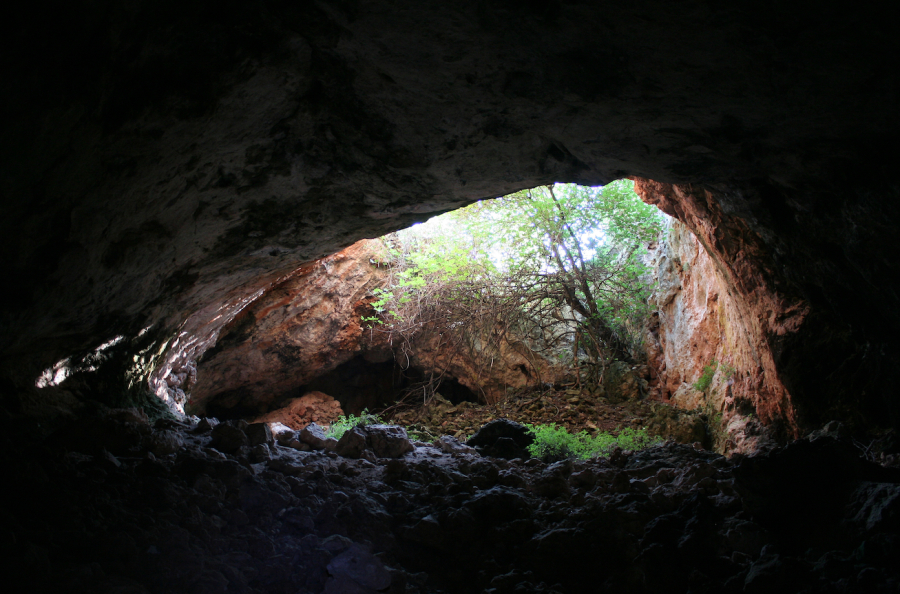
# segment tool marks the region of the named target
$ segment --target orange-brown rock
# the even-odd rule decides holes
[[[509,391],[539,385],[543,383],[557,383],[572,373],[568,367],[555,364],[537,350],[542,346],[529,337],[508,336],[509,340],[499,340],[488,348],[483,329],[471,328],[462,329],[463,337],[444,330],[425,331],[415,337],[409,350],[411,364],[425,370],[434,370],[435,374],[449,376],[468,388],[486,402],[492,404],[501,401]]]
[[[286,280],[266,291],[240,313],[220,334],[215,346],[204,354],[187,408],[189,412],[259,414],[284,398],[289,392],[343,363],[364,350],[384,348],[382,335],[366,330],[360,318],[369,312],[368,302],[371,290],[380,284],[383,274],[370,260],[379,251],[380,241],[363,240],[334,255],[304,266]]]
[[[361,319],[374,313],[369,305],[373,290],[384,285],[386,272],[375,263],[384,258],[383,245],[378,240],[363,240],[332,256],[303,267],[280,282],[260,291],[257,297],[213,335],[188,344],[215,345],[204,353],[200,349],[173,355],[176,362],[192,371],[178,373],[174,363],[165,379],[170,390],[179,377],[189,377],[192,390],[186,411],[229,416],[240,414],[254,416],[277,405],[293,391],[325,375],[357,356],[371,363],[388,362],[394,355],[391,349],[403,343],[402,367],[452,378],[487,402],[496,402],[510,390],[559,380],[567,373],[536,350],[546,347],[539,338],[514,337],[488,349],[475,327],[455,330],[453,340],[446,330],[424,331],[408,339],[388,331],[391,327],[365,324]],[[348,413],[373,404],[354,397]],[[191,358],[203,355],[195,370]],[[200,327],[210,334],[215,322]],[[392,394],[383,394],[383,400],[390,400]]]
[[[295,430],[301,430],[311,423],[315,423],[320,426],[328,427],[340,416],[344,414],[339,402],[330,396],[321,392],[313,391],[290,401],[284,406],[268,412],[251,421],[255,423],[280,423]]]
[[[796,410],[776,368],[772,347],[775,338],[798,330],[809,310],[804,301],[783,294],[773,283],[773,275],[760,238],[741,221],[723,213],[715,195],[709,190],[637,179],[636,189],[645,201],[680,219],[670,223],[666,240],[655,250],[654,256],[659,286],[653,298],[658,311],[658,328],[653,324],[648,335],[650,359],[658,374],[658,395],[684,407],[705,406],[714,414],[721,413],[725,424],[735,415],[755,414],[766,426],[776,423],[784,435],[798,434]],[[719,364],[704,397],[693,385],[714,360]]]

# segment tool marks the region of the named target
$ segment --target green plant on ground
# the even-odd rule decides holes
[[[704,367],[702,373],[698,379],[692,386],[699,391],[704,392],[708,389],[710,385],[718,367],[718,363],[714,358],[710,364]]]
[[[588,459],[595,456],[609,456],[616,447],[629,450],[638,450],[643,449],[661,441],[660,438],[650,436],[645,429],[626,428],[615,435],[606,432],[593,436],[585,430],[572,435],[564,428],[552,423],[548,425],[525,425],[534,437],[534,441],[528,448],[529,453],[536,458],[557,459],[573,457]]]
[[[383,420],[378,415],[369,413],[368,409],[364,409],[359,416],[355,415],[340,416],[326,431],[326,437],[340,439],[346,432],[354,427],[375,424],[383,423]]]

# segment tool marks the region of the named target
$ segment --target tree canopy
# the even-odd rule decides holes
[[[456,330],[461,340],[489,327],[491,340],[503,340],[511,328],[539,330],[571,345],[572,362],[586,359],[597,380],[612,359],[630,359],[639,343],[643,318],[647,314],[648,274],[642,260],[647,244],[655,240],[661,227],[662,214],[636,197],[631,180],[620,180],[599,188],[564,184],[534,188],[492,200],[482,201],[385,238],[392,275],[387,287],[377,291],[375,306],[379,328],[409,338],[426,327]]]

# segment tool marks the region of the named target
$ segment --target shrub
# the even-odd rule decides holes
[[[350,429],[357,426],[382,423],[384,421],[377,415],[368,413],[368,409],[364,409],[359,416],[354,415],[340,416],[328,429],[325,433],[327,437],[339,439]]]
[[[572,435],[564,428],[552,423],[548,425],[525,425],[536,440],[527,449],[532,456],[545,459],[559,459],[573,457],[588,459],[595,456],[608,456],[617,447],[630,450],[638,450],[643,449],[661,441],[660,438],[650,436],[645,429],[626,428],[615,435],[604,432],[592,437],[586,430]]]
[[[703,368],[703,372],[698,379],[692,386],[699,391],[704,392],[707,390],[710,385],[718,367],[718,363],[714,358],[711,363]]]

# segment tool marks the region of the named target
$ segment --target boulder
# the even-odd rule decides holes
[[[252,463],[258,463],[265,462],[271,459],[271,452],[268,445],[263,443],[252,446],[248,455],[249,461]]]
[[[234,453],[242,447],[247,446],[249,442],[248,438],[241,424],[248,425],[244,422],[239,422],[227,421],[216,426],[212,431],[212,439],[209,446],[224,453]]]
[[[382,590],[388,588],[391,583],[391,576],[380,559],[358,544],[354,544],[333,559],[327,566],[328,572],[337,580],[345,579],[354,582],[358,585],[370,590]],[[353,591],[351,590],[333,590],[336,591]]]
[[[527,448],[535,439],[528,430],[523,426],[507,419],[496,419],[481,427],[465,444],[471,447],[475,447],[481,454],[508,459],[519,458],[529,458]]]
[[[156,431],[150,437],[148,441],[148,449],[156,456],[166,456],[175,453],[184,446],[184,440],[178,432],[166,430]]]
[[[359,458],[362,453],[367,447],[366,432],[360,427],[354,427],[345,432],[338,442],[335,449],[336,453],[344,457],[353,458]]]
[[[893,483],[871,482],[866,481],[861,483],[852,495],[848,509],[851,515],[851,522],[867,533],[885,532],[896,533],[900,530],[900,485]]]
[[[274,438],[275,442],[280,445],[287,446],[294,440],[298,439],[298,432],[283,424],[278,422],[271,422],[269,426]]]
[[[198,423],[194,431],[195,433],[200,434],[206,433],[212,431],[219,423],[218,419],[211,417],[203,417]]]
[[[408,437],[406,430],[402,427],[385,425],[370,425],[365,427],[365,431],[369,444],[375,455],[381,458],[398,458],[409,452],[415,451],[415,449]]]
[[[274,444],[274,436],[271,429],[267,423],[252,423],[246,428],[246,432],[250,446],[256,446],[261,444],[272,445]]]
[[[338,443],[336,439],[327,437],[323,428],[315,423],[311,423],[301,430],[298,437],[301,442],[307,444],[312,450],[333,450],[337,447]]]
[[[473,454],[477,453],[475,448],[462,444],[457,438],[450,436],[443,436],[434,441],[434,446],[445,453],[464,453]]]

